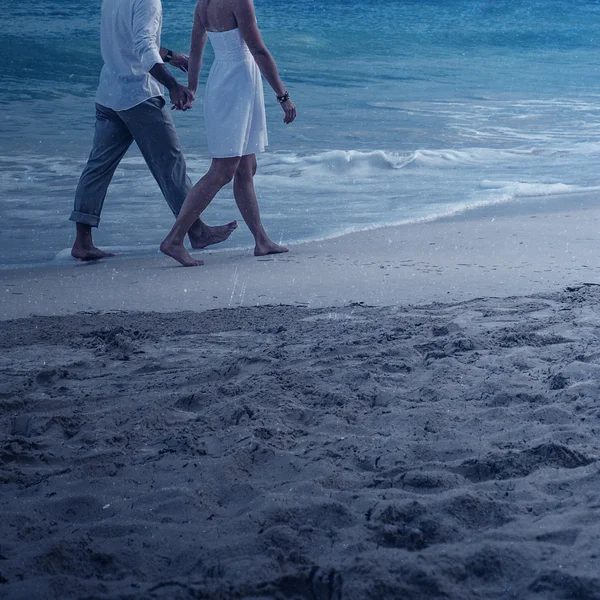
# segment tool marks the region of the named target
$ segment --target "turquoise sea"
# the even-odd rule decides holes
[[[335,236],[354,230],[442,217],[489,205],[518,211],[520,206],[551,210],[568,198],[574,209],[600,193],[600,2],[588,0],[372,0],[365,2],[330,0],[255,0],[259,25],[299,110],[298,122],[286,128],[281,122],[280,108],[265,84],[271,149],[260,157],[256,183],[267,228],[275,240],[289,243]],[[75,228],[68,220],[77,181],[90,149],[94,120],[94,94],[102,61],[99,50],[100,0],[42,0],[11,5],[10,16],[0,23],[0,267],[67,260]],[[155,253],[173,218],[137,150],[125,158],[109,192],[96,242],[126,255]],[[202,175],[208,164],[200,104],[192,112],[174,115],[193,180]],[[180,51],[188,50],[194,0],[164,0],[163,45]],[[216,223],[238,218],[230,189],[224,189],[207,212],[207,221]],[[228,247],[251,246],[251,236],[242,226],[228,243]],[[212,57],[209,50],[201,82],[205,81]]]

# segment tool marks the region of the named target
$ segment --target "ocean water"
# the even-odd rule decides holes
[[[438,218],[488,206],[550,210],[568,199],[576,209],[600,192],[600,2],[588,0],[372,0],[365,2],[330,0],[255,0],[259,25],[298,108],[298,121],[287,127],[281,123],[282,113],[265,83],[270,143],[269,152],[260,156],[256,184],[265,224],[273,239],[287,243],[325,238],[360,229]],[[94,123],[94,94],[100,68],[99,35],[100,0],[40,0],[11,6],[10,16],[0,22],[0,267],[67,260],[75,228],[68,220],[79,175],[89,153]],[[107,198],[96,242],[126,255],[154,253],[173,219],[138,151],[132,149],[118,170]],[[200,102],[192,112],[174,115],[192,179],[200,178],[208,164]],[[194,0],[164,0],[163,45],[185,52],[188,47]],[[222,191],[205,214],[207,222],[218,223],[239,218],[230,187]],[[249,247],[253,239],[243,225],[223,247]],[[212,55],[209,49],[201,80],[205,81]]]

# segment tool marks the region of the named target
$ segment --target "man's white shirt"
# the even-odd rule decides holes
[[[126,110],[138,105],[150,98],[163,95],[163,87],[148,73],[156,63],[163,63],[159,52],[162,21],[162,8],[160,0],[103,0],[101,24],[101,50],[104,63],[101,73],[96,102],[116,111]]]

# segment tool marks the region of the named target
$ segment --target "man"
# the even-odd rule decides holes
[[[101,47],[104,64],[96,97],[96,121],[93,148],[78,185],[75,198],[75,206],[70,219],[76,223],[77,233],[71,254],[74,258],[86,261],[114,256],[94,246],[92,238],[92,228],[97,227],[108,186],[119,163],[131,145],[135,141],[159,186],[173,214],[177,216],[191,185],[170,112],[166,107],[162,85],[167,87],[174,110],[186,110],[192,107],[193,94],[170,74],[164,62],[187,72],[188,56],[160,47],[162,8],[160,0],[102,0]],[[208,227],[198,218],[188,235],[193,248],[201,248],[226,240],[237,226],[236,221],[220,227]]]

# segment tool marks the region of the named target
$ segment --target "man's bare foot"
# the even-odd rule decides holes
[[[269,240],[269,242],[257,243],[254,250],[254,256],[263,256],[271,254],[284,253],[289,252],[288,248],[279,245]]]
[[[103,251],[93,245],[87,246],[74,245],[71,251],[71,256],[76,259],[83,261],[90,261],[99,260],[105,258],[109,258],[116,255],[113,253]]]
[[[194,260],[182,244],[173,244],[165,240],[160,244],[160,251],[179,262],[182,266],[187,267],[201,266],[205,263],[201,260]]]
[[[229,237],[238,226],[237,221],[233,221],[225,225],[219,226],[205,226],[199,234],[197,232],[190,230],[188,234],[192,248],[197,249],[202,249],[211,245],[220,243],[228,239]]]

